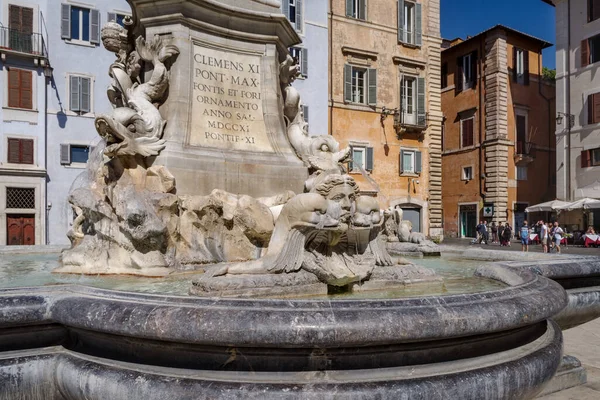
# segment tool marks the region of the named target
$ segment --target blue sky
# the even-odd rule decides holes
[[[502,1],[482,0],[441,0],[441,32],[443,38],[450,39],[457,37],[466,38],[467,34],[472,36],[498,24],[502,24],[512,28],[547,41],[551,43],[555,43],[555,8],[539,0],[506,0]],[[543,50],[543,65],[550,68],[555,68],[555,46]]]

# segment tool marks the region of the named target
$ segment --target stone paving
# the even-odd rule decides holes
[[[483,244],[471,244],[472,239],[445,238],[442,245],[456,247],[477,248],[507,251],[521,251],[521,246],[520,241],[513,240],[510,247],[500,245],[496,243],[487,245]],[[562,254],[569,255],[577,255],[600,256],[600,248],[594,247],[586,248],[582,246],[567,245],[569,246],[561,246]],[[542,253],[542,246],[537,244],[533,244],[529,246],[529,252]]]

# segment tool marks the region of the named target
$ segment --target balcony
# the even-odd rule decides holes
[[[532,162],[535,158],[535,147],[533,142],[523,141],[518,141],[516,142],[514,158],[516,166],[521,166],[526,165]]]
[[[394,114],[394,127],[398,134],[406,132],[421,132],[428,128],[428,113],[420,114],[403,112],[402,110],[396,110]]]
[[[39,61],[43,67],[47,63],[48,57],[48,49],[42,33],[24,33],[17,30],[11,29],[0,25],[0,55],[3,61],[5,61],[7,55],[14,55],[34,58],[36,65]]]

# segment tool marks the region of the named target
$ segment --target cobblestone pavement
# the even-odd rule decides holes
[[[441,245],[457,247],[489,249],[507,251],[521,251],[521,241],[513,240],[510,247],[500,245],[496,243],[490,243],[489,245],[481,244],[471,244],[472,239],[467,239],[445,238]],[[566,255],[571,254],[579,255],[600,256],[600,248],[593,248],[595,247],[586,248],[582,246],[577,246],[570,245],[561,247],[562,253]],[[543,253],[542,246],[537,244],[533,244],[529,246],[529,252]]]

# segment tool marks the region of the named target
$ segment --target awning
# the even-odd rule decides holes
[[[583,199],[558,207],[557,210],[564,210],[569,211],[577,209],[591,208],[589,207],[598,205],[600,208],[600,200],[589,198],[583,198]]]
[[[527,207],[524,211],[528,213],[533,212],[549,212],[556,211],[558,207],[563,206],[569,204],[569,203],[564,201],[558,200],[555,200],[547,202]]]

